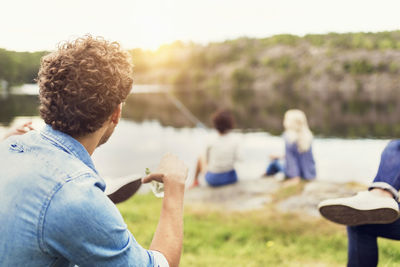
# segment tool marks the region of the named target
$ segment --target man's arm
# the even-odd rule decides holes
[[[153,266],[162,265],[163,259],[157,259],[157,253],[146,250],[138,244],[127,228],[120,213],[116,207],[96,185],[98,180],[90,174],[83,174],[78,177],[71,179],[49,197],[51,201],[48,206],[41,225],[38,229],[43,229],[40,240],[43,252],[54,257],[62,257],[79,266]],[[183,235],[183,203],[184,183],[187,173],[187,167],[173,155],[167,155],[161,162],[158,171],[164,174],[152,174],[143,179],[164,181],[164,198],[160,221],[153,239],[150,249],[161,253],[167,260],[171,267],[178,266],[182,247]]]
[[[185,183],[187,175],[187,166],[175,156],[167,153],[163,158],[157,171],[159,173],[165,174],[162,176],[158,176],[158,180],[164,182],[164,196],[160,218],[157,228],[150,247],[151,250],[155,250],[161,252],[166,258],[171,267],[179,266],[183,240],[183,206]],[[156,175],[151,175],[143,179],[144,184],[145,183],[155,180]]]

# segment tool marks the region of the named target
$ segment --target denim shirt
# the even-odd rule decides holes
[[[0,266],[94,266],[158,266],[157,259],[160,253],[147,250],[141,247],[129,231],[119,211],[104,193],[106,183],[98,174],[86,149],[75,138],[46,126],[41,132],[33,131],[21,136],[13,136],[0,143]]]

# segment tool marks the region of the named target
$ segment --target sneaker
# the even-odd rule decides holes
[[[323,217],[336,223],[352,226],[366,224],[385,224],[393,222],[398,218],[399,208],[398,202],[392,198],[388,197],[380,196],[369,191],[363,191],[354,196],[345,198],[330,199],[322,201],[318,206],[319,211]]]

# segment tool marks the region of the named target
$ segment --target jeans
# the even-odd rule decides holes
[[[347,227],[348,239],[348,267],[361,267],[377,266],[378,262],[378,252],[377,237],[382,237],[396,240],[400,240],[400,218],[394,222],[389,224],[373,224]],[[384,189],[392,193],[396,200],[398,197],[398,192],[400,188],[400,140],[394,140],[387,145],[382,153],[380,163],[377,174],[369,189],[378,188]]]
[[[221,173],[217,173],[207,172],[205,176],[205,178],[208,184],[215,187],[220,186],[231,184],[237,182],[238,178],[235,170],[231,170],[231,171]]]
[[[377,237],[382,237],[396,240],[400,240],[400,218],[394,222],[389,224],[375,224],[355,226],[351,226],[347,227],[348,239],[348,267],[368,267],[377,266],[378,262],[378,252]]]
[[[278,159],[275,159],[269,164],[266,171],[266,175],[270,176],[283,171],[283,167],[281,163],[280,163]]]

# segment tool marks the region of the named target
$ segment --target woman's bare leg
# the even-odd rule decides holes
[[[199,178],[200,174],[204,173],[206,170],[206,161],[204,156],[200,156],[197,161],[196,167],[193,184],[189,187],[191,188],[196,187],[199,185]]]

